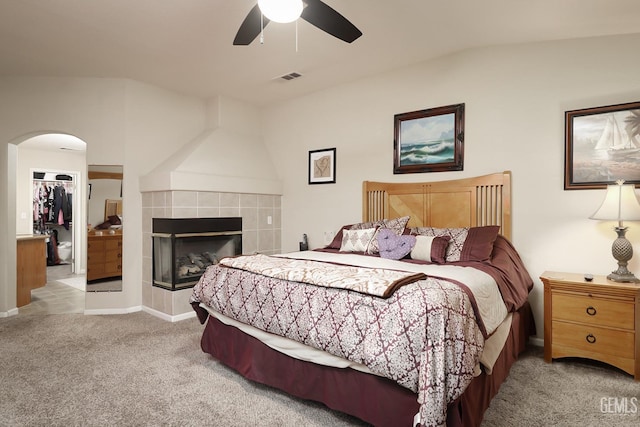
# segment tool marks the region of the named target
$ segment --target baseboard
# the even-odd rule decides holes
[[[544,339],[535,337],[530,337],[529,339],[529,343],[535,346],[542,347],[544,347]]]
[[[84,312],[85,315],[104,315],[125,314],[129,314],[143,310],[141,306],[136,306],[134,307],[125,308],[119,309],[88,309],[90,310],[85,309]]]
[[[170,315],[156,310],[146,306],[142,306],[142,311],[146,312],[154,316],[170,322],[176,322],[196,317],[195,311],[192,311],[177,315]]]
[[[0,318],[8,317],[18,315],[19,311],[19,309],[17,308],[13,308],[6,312],[0,312]]]

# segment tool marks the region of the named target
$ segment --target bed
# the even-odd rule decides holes
[[[442,425],[459,426],[480,425],[485,410],[535,329],[527,297],[533,283],[511,241],[511,172],[503,172],[473,178],[423,183],[363,182],[363,222],[344,225],[328,247],[274,256],[256,255],[227,258],[208,269],[195,287],[190,302],[205,327],[201,341],[202,350],[251,380],[271,386],[301,398],[314,400],[378,426]]]

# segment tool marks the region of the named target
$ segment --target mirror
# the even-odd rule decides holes
[[[113,292],[122,291],[122,240],[124,227],[122,212],[122,193],[123,169],[121,165],[89,165],[88,169],[87,248],[87,292]]]

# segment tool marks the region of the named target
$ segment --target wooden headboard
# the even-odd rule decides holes
[[[374,221],[384,219],[411,216],[408,227],[428,226],[441,228],[454,227],[468,227],[492,225],[501,225],[501,234],[511,240],[511,171],[507,171],[478,177],[444,181],[413,183],[388,183],[363,181],[363,221]]]

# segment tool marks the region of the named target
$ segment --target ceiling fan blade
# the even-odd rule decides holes
[[[263,17],[258,5],[256,4],[248,14],[242,23],[233,41],[233,45],[249,45],[260,33],[263,28],[270,22],[268,18]],[[262,29],[261,27],[261,16],[263,20]]]
[[[305,20],[320,29],[348,43],[351,43],[361,36],[362,32],[343,16],[335,10],[320,0],[302,0],[307,4],[303,10],[301,16]]]

